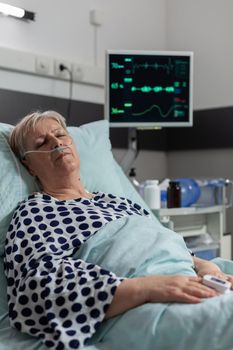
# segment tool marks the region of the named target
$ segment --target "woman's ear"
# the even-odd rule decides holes
[[[32,176],[36,176],[34,172],[30,167],[27,160],[26,159],[22,159],[21,162],[29,172]]]

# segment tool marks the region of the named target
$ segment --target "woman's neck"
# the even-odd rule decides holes
[[[80,181],[80,177],[76,179],[68,182],[66,178],[65,181],[59,181],[59,184],[55,183],[49,184],[42,184],[42,191],[60,200],[74,199],[79,198],[92,198],[93,196],[94,195],[86,191],[84,187]]]

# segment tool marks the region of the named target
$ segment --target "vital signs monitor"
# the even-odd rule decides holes
[[[132,51],[108,50],[106,53],[106,79],[105,94],[106,98],[105,105],[105,118],[109,120],[111,127],[127,127],[146,128],[188,126],[192,126],[193,115],[192,100],[193,74],[193,52],[155,51]]]

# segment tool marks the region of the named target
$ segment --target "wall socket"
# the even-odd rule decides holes
[[[57,60],[54,61],[54,75],[59,78],[62,79],[70,79],[71,65],[71,63],[66,61],[57,59]],[[61,70],[60,67],[62,65],[68,68],[68,71],[67,69]]]
[[[72,64],[72,77],[73,81],[77,82],[81,82],[82,81],[84,77],[84,73],[83,68],[81,64]]]
[[[45,75],[49,75],[51,73],[52,63],[52,59],[50,59],[46,57],[41,56],[37,56],[35,60],[35,72],[38,74]]]

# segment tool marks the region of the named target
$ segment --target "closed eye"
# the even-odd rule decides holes
[[[59,134],[55,136],[60,139],[64,139],[64,141],[67,139],[69,139],[69,135],[65,134]]]
[[[36,144],[35,148],[37,149],[41,147],[47,143],[47,140],[45,139],[40,142]]]
[[[44,143],[39,143],[41,144],[36,144],[35,149],[37,149],[41,147]]]

